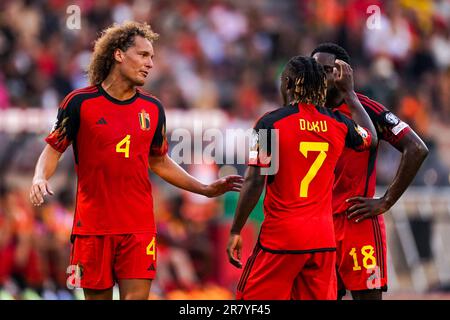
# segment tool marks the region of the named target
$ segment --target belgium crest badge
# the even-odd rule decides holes
[[[140,127],[142,130],[146,131],[150,130],[150,115],[144,110],[142,110],[138,115],[139,119]]]

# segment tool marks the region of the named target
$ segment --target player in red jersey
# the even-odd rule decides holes
[[[252,256],[248,259],[237,288],[237,299],[336,299],[335,243],[332,217],[331,196],[335,165],[345,146],[361,151],[376,145],[375,130],[353,91],[351,67],[338,60],[336,66],[341,70],[336,81],[346,93],[346,102],[352,106],[352,114],[365,129],[341,114],[324,107],[327,86],[325,73],[322,68],[314,59],[300,56],[291,59],[282,73],[281,84],[284,106],[263,116],[256,124],[250,154],[249,166],[238,202],[227,249],[229,261],[235,266],[241,268],[241,253],[242,241],[240,232],[267,183],[264,205],[265,218]],[[270,140],[265,147],[260,133],[264,130],[275,130],[275,147]],[[261,167],[272,165],[277,162],[278,171],[273,175],[265,176]]]
[[[92,86],[73,91],[61,103],[55,128],[46,139],[47,144],[38,161],[29,198],[34,205],[41,205],[46,194],[53,194],[48,185],[48,179],[53,175],[59,159],[68,146],[72,143],[78,177],[77,198],[72,234],[73,246],[71,260],[75,273],[69,280],[80,281],[79,286],[83,288],[86,299],[112,299],[113,284],[118,281],[121,299],[147,299],[156,269],[156,228],[154,223],[152,190],[148,175],[148,168],[168,182],[183,189],[213,198],[228,191],[239,191],[242,183],[242,176],[228,176],[208,185],[203,184],[188,174],[167,155],[168,146],[165,134],[165,119],[164,108],[158,99],[136,87],[143,85],[153,65],[154,50],[152,44],[158,37],[146,23],[128,22],[121,25],[115,25],[105,30],[95,45],[93,56],[89,69],[89,75]]]
[[[357,94],[360,101],[370,118],[377,131],[378,138],[386,141],[402,153],[401,161],[396,176],[381,198],[374,198],[376,183],[376,161],[377,149],[359,153],[346,148],[338,162],[335,173],[336,177],[333,188],[333,209],[337,248],[337,265],[339,288],[338,295],[340,299],[345,295],[346,289],[350,290],[354,299],[382,299],[382,291],[387,291],[386,242],[386,235],[383,214],[393,206],[410,184],[428,153],[428,149],[423,142],[412,129],[381,104],[361,94]],[[325,43],[320,45],[312,52],[312,56],[323,66],[328,78],[329,88],[327,93],[326,106],[334,110],[338,110],[351,118],[348,106],[344,100],[344,94],[334,86],[333,67],[337,58],[349,63],[350,59],[346,51],[341,47],[332,43]]]

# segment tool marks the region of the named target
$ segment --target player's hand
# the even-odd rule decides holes
[[[335,66],[333,69],[333,73],[334,77],[335,85],[337,89],[344,93],[348,93],[354,91],[353,71],[350,65],[343,61],[336,58],[335,62]]]
[[[228,244],[227,247],[227,253],[229,261],[232,265],[238,268],[242,268],[241,257],[242,240],[240,235],[236,234],[231,234],[229,238]]]
[[[374,198],[356,197],[352,197],[345,201],[352,204],[347,211],[348,219],[355,219],[356,224],[357,223],[364,220],[384,213],[389,210],[390,207],[384,199],[385,198]]]
[[[49,188],[48,181],[43,179],[36,179],[38,180],[33,180],[33,183],[30,192],[30,199],[31,203],[35,206],[40,206],[44,201],[44,197],[48,195],[54,195],[53,191]]]
[[[216,197],[221,195],[229,191],[233,191],[240,192],[244,180],[242,176],[236,175],[230,175],[219,179],[207,186],[205,190],[204,195],[208,197]]]

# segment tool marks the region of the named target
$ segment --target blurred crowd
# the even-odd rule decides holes
[[[336,42],[348,50],[354,70],[357,90],[382,103],[414,128],[430,148],[430,155],[413,183],[424,186],[443,186],[449,184],[450,148],[447,124],[450,119],[450,0],[323,0],[255,0],[251,1],[225,0],[69,0],[2,0],[0,4],[0,109],[56,109],[62,98],[72,90],[88,85],[85,73],[94,43],[101,30],[115,22],[134,20],[148,22],[161,37],[155,44],[155,64],[145,89],[156,95],[163,103],[168,112],[176,110],[222,111],[230,122],[237,120],[250,125],[260,115],[279,106],[281,102],[278,92],[280,71],[291,56],[299,54],[308,55],[321,42]],[[70,234],[74,202],[74,184],[73,161],[68,157],[62,161],[59,171],[62,177],[57,196],[40,209],[33,208],[28,201],[28,189],[4,182],[7,173],[16,172],[28,177],[30,184],[34,165],[43,146],[42,137],[34,134],[8,134],[0,131],[0,294],[22,297],[69,298],[74,293],[65,289],[65,273],[70,252]],[[226,264],[224,250],[217,238],[229,226],[218,223],[224,215],[223,199],[212,200],[185,194],[154,179],[157,217],[160,240],[158,279],[153,291],[160,298],[231,298],[235,283],[220,274],[218,264]],[[394,176],[400,155],[393,148],[382,145],[378,163],[378,183],[387,185]],[[215,179],[220,168],[216,166],[194,166],[186,168],[205,182]],[[66,9],[71,5],[80,6],[81,29],[68,29],[67,20],[74,12]]]

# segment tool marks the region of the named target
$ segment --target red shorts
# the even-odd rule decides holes
[[[156,271],[156,233],[138,233],[136,234],[114,235],[103,235],[99,236],[91,235],[76,235],[72,246],[71,265],[68,269],[69,276],[68,283],[69,286],[101,290],[113,287],[115,282],[120,279],[154,279]]]
[[[265,251],[257,244],[252,254],[249,258],[244,269],[240,280],[238,284],[236,298],[244,300],[288,300],[292,299],[301,300],[336,300],[337,296],[337,283],[335,265],[336,252],[319,252],[296,254],[286,254],[272,253]]]
[[[336,238],[337,256],[338,289],[355,291],[359,290],[380,289],[387,290],[386,244],[386,234],[384,220],[382,215],[367,219],[357,223],[353,220],[349,220],[346,214],[334,214],[334,225]]]

